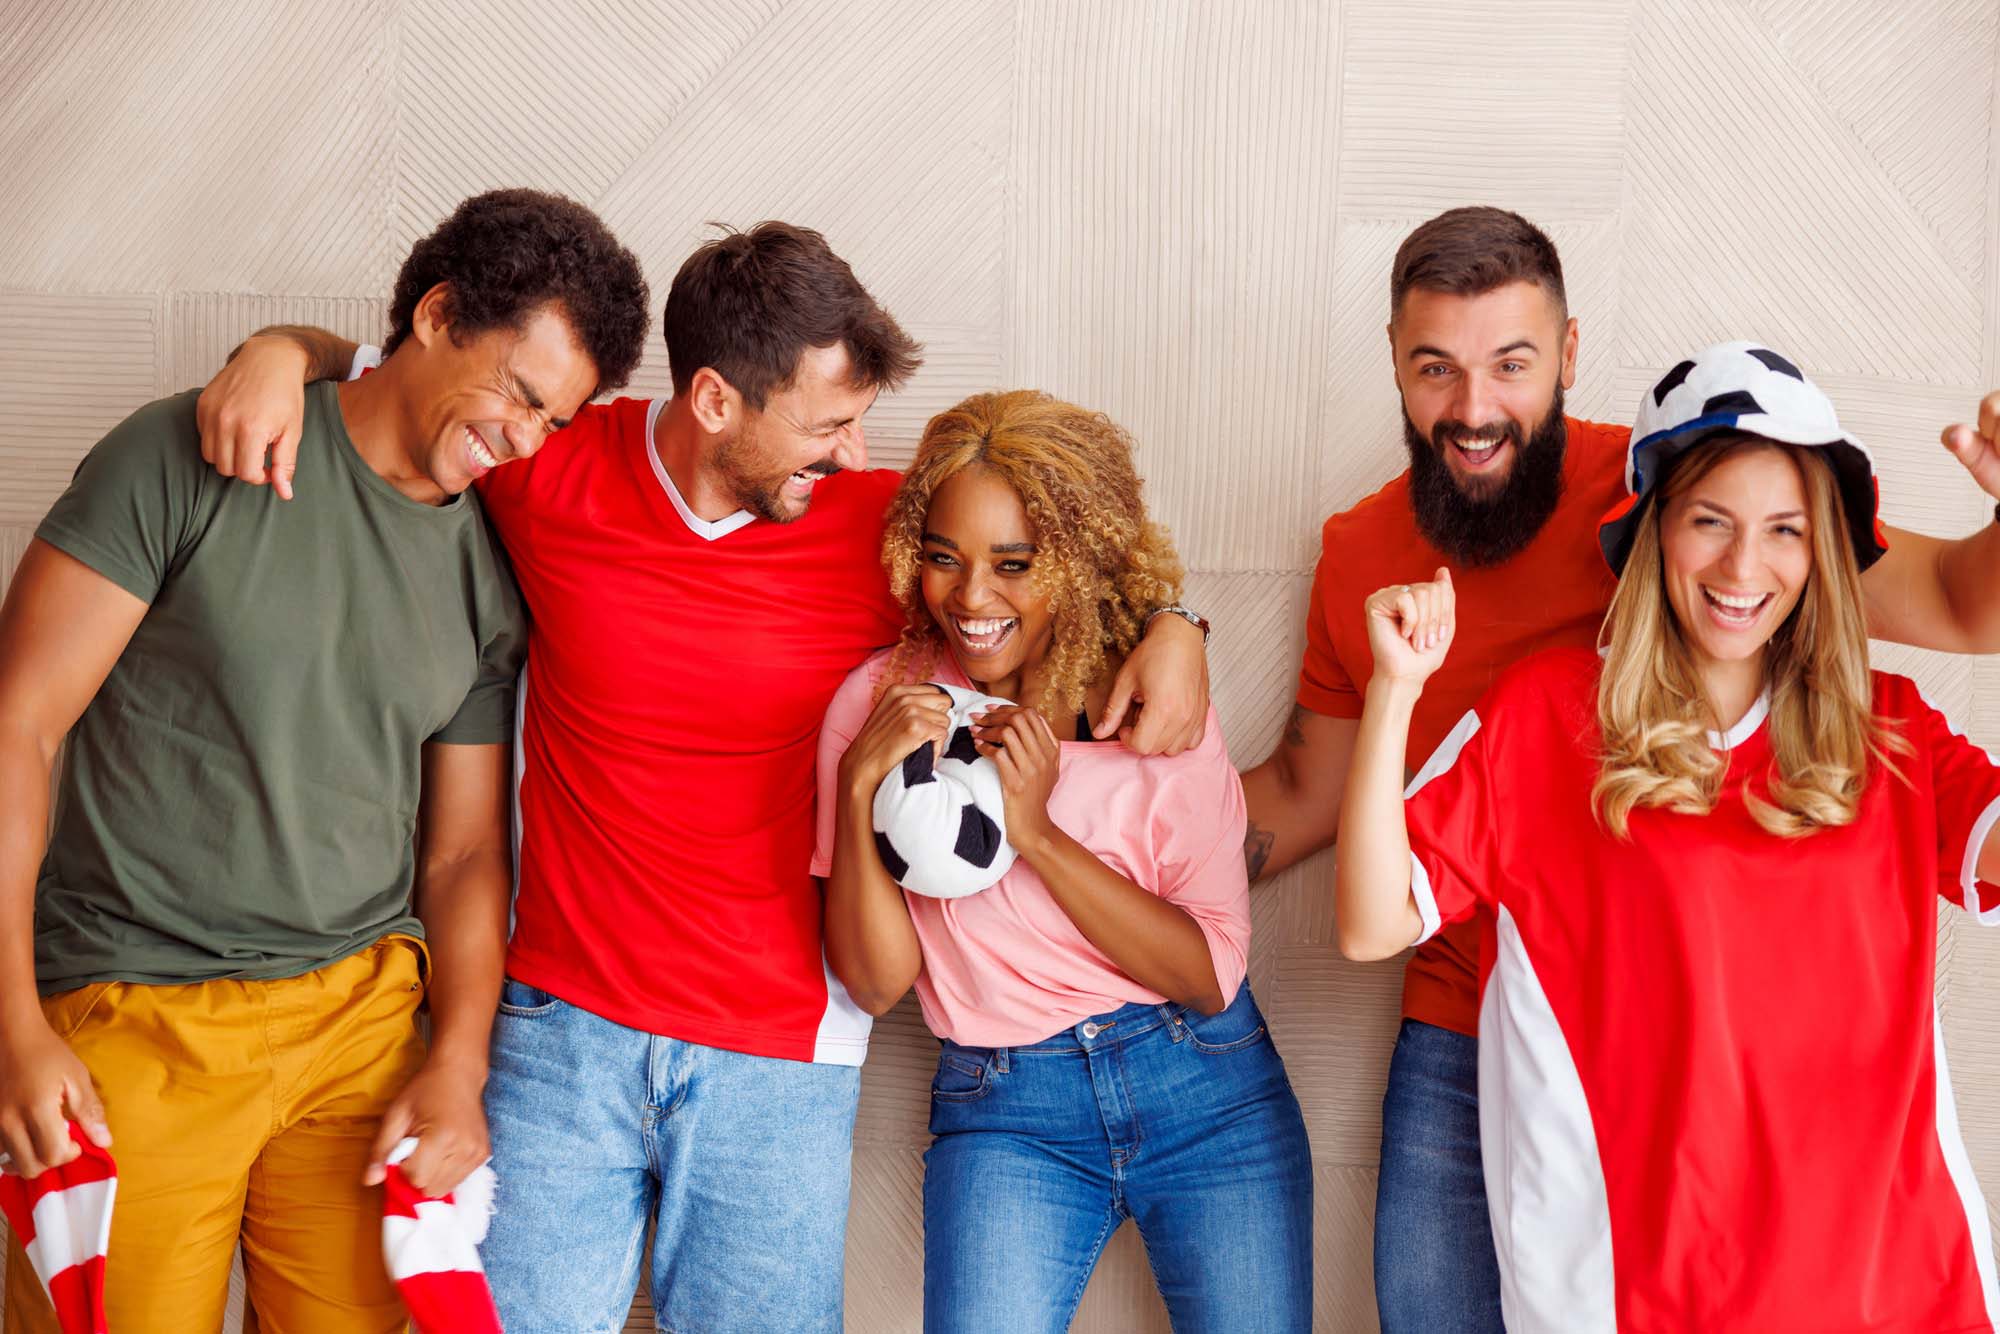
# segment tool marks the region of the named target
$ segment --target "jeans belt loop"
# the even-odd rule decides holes
[[[996,1073],[1004,1074],[1009,1073],[1010,1065],[1009,1061],[1010,1049],[1005,1047],[992,1048],[992,1057],[993,1067]]]

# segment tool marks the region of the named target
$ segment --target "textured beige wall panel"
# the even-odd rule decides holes
[[[923,1231],[921,1194],[923,1169],[921,1150],[857,1147],[849,1215],[845,1280],[848,1329],[886,1334],[918,1334],[922,1326]]]
[[[1279,945],[1273,985],[1260,1002],[1305,1112],[1317,1165],[1372,1168],[1378,1163],[1381,1107],[1387,1061],[1399,1025],[1403,958],[1361,965],[1344,960],[1331,944]]]
[[[928,1145],[929,1088],[937,1066],[939,1044],[924,1023],[914,991],[894,1009],[876,1021],[862,1075],[862,1088],[855,1129],[856,1146],[894,1150],[920,1150]]]
[[[1757,15],[1786,61],[1819,93],[1829,111],[1862,147],[1936,235],[1942,253],[1975,285],[1984,270],[1987,226],[1988,157],[1994,46],[2000,35],[2000,9],[1988,0],[1901,0],[1892,6],[1825,3],[1821,0],[1752,0],[1748,10]]]
[[[0,523],[35,526],[69,481],[78,461],[103,434],[155,395],[158,298],[150,296],[69,296],[0,291]]]
[[[1393,0],[1350,1],[1342,6],[1342,99],[1339,124],[1339,194],[1343,218],[1419,218],[1467,202],[1504,203],[1546,223],[1608,216],[1618,211],[1623,160],[1621,109],[1630,36],[1630,0],[1593,4],[1546,0],[1504,5],[1458,0],[1415,8]]]
[[[1627,104],[1629,131],[1622,365],[1670,364],[1682,349],[1752,328],[1783,344],[1814,374],[1877,375],[1919,383],[1964,384],[1980,379],[1983,293],[1958,265],[1923,212],[1784,52],[1772,30],[1739,5],[1642,0]],[[1893,87],[1911,99],[1960,98],[1967,91],[1940,81],[1928,65],[1905,68]],[[1930,130],[1947,135],[1955,118],[1940,114]]]
[[[9,7],[0,67],[0,180],[1,283],[66,291],[275,290],[345,295],[382,289],[393,272],[386,224],[394,198],[388,6],[381,2],[329,7],[181,0],[135,5],[108,0],[18,0]]]
[[[358,342],[379,344],[387,334],[387,298],[291,297],[265,294],[176,292],[167,297],[160,330],[159,394],[169,394],[204,384],[226,361],[231,351],[253,330],[267,325],[288,324],[317,325]]]
[[[1317,1334],[1372,1334],[1379,1329],[1374,1303],[1372,1269],[1373,1218],[1377,1176],[1374,1158],[1365,1166],[1343,1166],[1315,1160],[1315,1279],[1313,1327]]]
[[[1153,506],[1176,531],[1184,558],[1204,570],[1300,568],[1317,521],[1312,492],[1321,411],[1315,388],[1322,363],[1333,224],[1337,37],[1333,6],[1177,3],[1023,4],[1017,62],[1009,374],[1110,413],[1145,443]]]
[[[1293,704],[1305,639],[1305,618],[1311,580],[1309,572],[1213,574],[1195,571],[1185,579],[1183,597],[1202,611],[1213,627],[1209,658],[1213,701],[1232,760],[1241,768],[1258,763],[1273,749]]]
[[[401,248],[429,230],[465,196],[500,185],[532,185],[591,201],[601,195],[672,124],[677,115],[782,7],[776,0],[683,0],[643,4],[582,0],[550,5],[523,0],[409,0],[399,5],[401,60],[397,71],[396,244]]]
[[[1158,1294],[1136,1225],[1127,1221],[1110,1238],[1080,1302],[1071,1327],[1073,1334],[1170,1334],[1171,1327],[1163,1301]]]

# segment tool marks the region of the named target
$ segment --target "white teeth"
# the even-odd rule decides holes
[[[490,469],[498,466],[498,461],[491,451],[487,449],[474,431],[467,427],[465,433],[469,452],[475,463],[482,468]]]
[[[1765,600],[1766,595],[1738,596],[1726,595],[1707,588],[1703,589],[1709,597],[1724,607],[1736,610],[1751,610],[1761,605]]]
[[[955,618],[958,626],[962,633],[969,637],[984,637],[997,634],[1015,624],[1015,618],[995,619],[977,619]]]

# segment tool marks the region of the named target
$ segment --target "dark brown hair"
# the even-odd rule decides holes
[[[856,386],[897,389],[920,364],[922,350],[860,284],[848,264],[831,250],[821,233],[778,221],[765,221],[744,232],[729,232],[694,251],[676,274],[665,305],[664,329],[675,393],[686,393],[700,368],[710,367],[741,393],[750,407],[762,409],[769,394],[790,384],[801,355],[809,348],[845,344]]]
[[[1399,316],[1405,296],[1413,287],[1463,296],[1483,294],[1515,281],[1536,282],[1553,298],[1562,314],[1567,315],[1566,292],[1557,248],[1542,230],[1516,213],[1488,206],[1474,206],[1451,209],[1420,225],[1404,239],[1393,260],[1391,286],[1391,320]]]
[[[446,311],[454,343],[499,327],[518,332],[531,315],[548,303],[558,304],[597,373],[596,394],[623,387],[642,357],[650,317],[648,288],[638,261],[591,210],[567,197],[528,189],[504,189],[467,198],[434,231],[416,243],[397,276],[383,351],[391,354],[411,331],[414,309],[425,294],[440,283],[448,284]]]

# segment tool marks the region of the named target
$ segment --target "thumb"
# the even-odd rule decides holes
[[[1942,440],[1946,447],[1962,462],[1969,463],[1978,450],[1979,438],[1973,427],[1963,424],[1955,424],[1945,428],[1942,434]]]
[[[74,1078],[64,1080],[64,1101],[66,1114],[79,1124],[87,1138],[99,1148],[110,1149],[112,1138],[102,1104],[92,1084],[86,1079],[80,1086]]]
[[[1451,578],[1449,568],[1440,566],[1434,574],[1434,580],[1450,586]]]
[[[1092,730],[1093,738],[1104,740],[1119,732],[1121,724],[1130,710],[1137,688],[1137,681],[1129,660],[1117,674],[1100,719]]]
[[[369,1159],[361,1182],[366,1187],[379,1184],[386,1178],[386,1161],[389,1154],[399,1142],[409,1134],[413,1115],[406,1101],[399,1098],[384,1115],[381,1127],[369,1151]]]
[[[294,498],[293,481],[302,431],[296,428],[289,428],[272,446],[272,472],[274,488],[281,498],[288,501]]]

